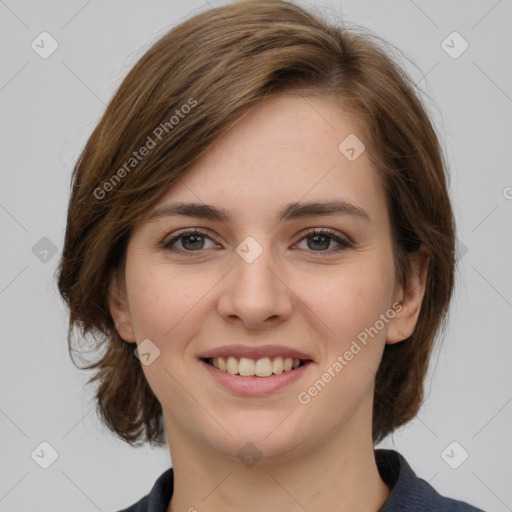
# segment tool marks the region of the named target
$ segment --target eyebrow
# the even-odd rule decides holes
[[[346,201],[342,200],[332,200],[323,202],[293,202],[286,205],[279,211],[276,217],[277,222],[288,221],[314,216],[345,215],[356,217],[371,223],[370,215],[362,208]],[[152,222],[162,217],[183,216],[222,222],[229,223],[232,218],[230,212],[226,209],[203,203],[193,203],[177,202],[175,203],[165,204],[149,213],[147,221]]]

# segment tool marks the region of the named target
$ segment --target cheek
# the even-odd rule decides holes
[[[179,316],[184,313],[186,305],[184,300],[188,290],[184,289],[176,275],[171,274],[165,267],[140,258],[131,265],[127,265],[127,280],[130,284],[129,294],[130,298],[130,310],[136,328],[141,336],[150,337],[150,333],[155,337],[161,337],[165,331],[172,327],[174,317]]]
[[[204,308],[207,303],[209,292],[218,280],[217,276],[202,273],[180,272],[163,264],[146,264],[133,268],[131,277],[130,306],[132,320],[137,341],[148,338],[156,344],[164,355],[176,354],[185,350],[187,343],[194,335],[194,331],[201,323],[201,319],[206,313]]]
[[[323,353],[318,373],[303,389],[298,401],[302,404],[314,403],[310,411],[315,411],[327,425],[334,427],[340,421],[340,417],[349,417],[364,399],[372,396],[374,379],[380,363],[385,344],[387,325],[394,315],[390,307],[390,301],[393,275],[373,266],[345,272],[337,272],[337,276],[324,282],[312,278],[309,283],[310,287],[316,282],[316,292],[308,296],[313,300],[306,304],[317,315],[316,331],[322,338]]]
[[[179,382],[184,380],[182,365],[189,341],[193,339],[201,322],[199,317],[206,315],[200,299],[205,296],[211,285],[204,277],[202,279],[189,275],[187,279],[175,272],[171,273],[169,268],[162,265],[145,265],[143,270],[134,268],[131,282],[130,307],[133,325],[137,342],[148,339],[159,349],[158,355],[150,365],[143,365],[142,369],[151,388],[160,402],[169,403],[186,399]]]
[[[372,326],[390,307],[393,285],[393,274],[387,268],[381,268],[376,265],[359,265],[349,268],[339,268],[328,275],[311,275],[306,277],[302,276],[302,284],[296,286],[301,290],[298,294],[306,305],[312,310],[325,326],[330,348],[341,349],[347,342],[357,337],[359,333]]]

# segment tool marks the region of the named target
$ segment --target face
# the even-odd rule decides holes
[[[420,306],[396,284],[389,218],[382,186],[365,150],[356,158],[340,143],[353,133],[365,143],[355,121],[329,99],[272,96],[248,113],[164,195],[153,211],[169,205],[199,203],[211,205],[208,213],[182,209],[180,215],[159,215],[136,226],[128,243],[124,287],[114,288],[109,303],[120,334],[127,342],[146,343],[139,349],[147,358],[142,370],[163,408],[170,445],[183,439],[232,458],[247,443],[253,443],[265,459],[291,457],[319,447],[329,439],[371,432],[371,415],[374,379],[385,344],[397,342],[412,333]],[[301,365],[285,372],[288,358]],[[226,217],[214,218],[212,208],[222,211]],[[405,306],[395,306],[399,300],[411,300]],[[299,207],[307,203],[318,203],[316,208]],[[253,371],[260,375],[242,376],[237,374]],[[327,203],[343,207],[329,210]]]

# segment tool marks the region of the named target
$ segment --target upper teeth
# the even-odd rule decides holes
[[[222,371],[232,374],[238,374],[242,376],[250,376],[255,375],[261,377],[266,377],[275,374],[279,374],[285,371],[289,371],[296,368],[300,365],[300,359],[295,359],[288,357],[284,358],[280,356],[272,358],[266,357],[255,360],[246,357],[238,358],[230,356],[226,358],[222,357],[217,357],[210,360],[214,367]]]

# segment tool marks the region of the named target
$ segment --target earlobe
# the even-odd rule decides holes
[[[386,344],[394,344],[409,338],[414,332],[421,308],[426,287],[426,283],[429,259],[428,251],[423,244],[419,249],[410,255],[411,271],[408,277],[405,289],[400,287],[400,297],[397,301],[399,307],[395,308],[395,316],[389,324],[386,339]]]
[[[126,295],[126,291],[125,287],[120,286],[118,277],[114,277],[109,285],[108,294],[108,301],[109,309],[117,330],[121,338],[130,343],[134,343],[136,339],[134,334],[131,316]]]

